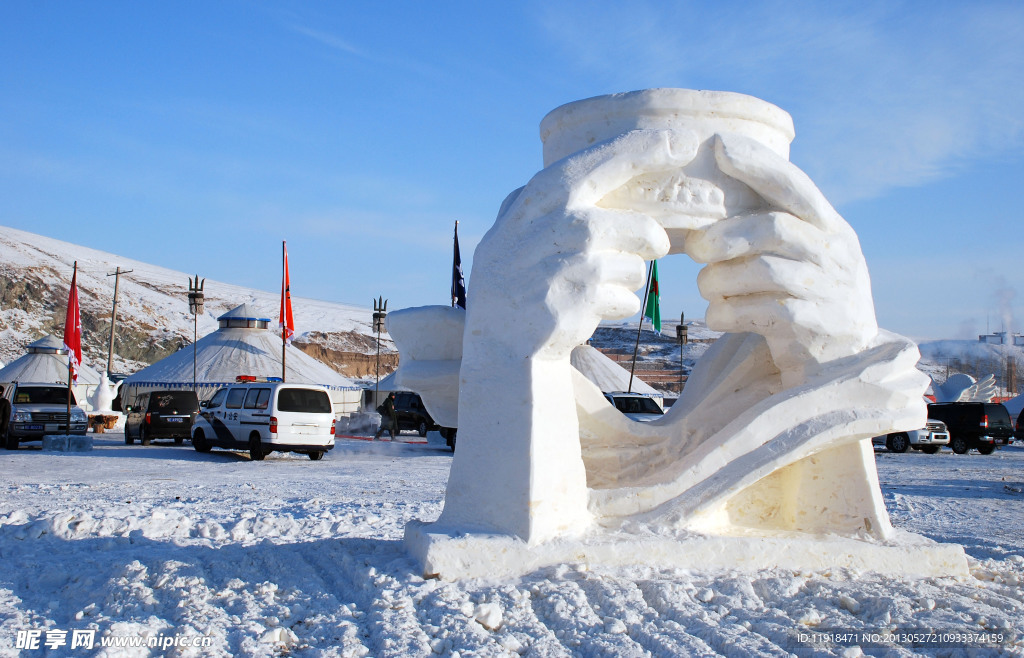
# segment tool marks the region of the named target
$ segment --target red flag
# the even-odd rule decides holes
[[[279,326],[282,330],[282,337],[286,342],[290,344],[294,335],[294,324],[291,300],[290,285],[286,245],[283,241],[283,274],[281,304],[279,322]]]
[[[79,303],[77,289],[77,262],[75,262],[73,278],[71,284],[65,322],[64,345],[68,352],[72,380],[77,383],[78,371],[82,360],[81,339],[81,327]]]

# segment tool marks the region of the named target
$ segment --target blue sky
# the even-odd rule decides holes
[[[293,294],[367,306],[380,294],[391,300],[389,308],[448,303],[452,227],[458,218],[465,266],[507,192],[525,183],[542,164],[538,125],[545,113],[566,102],[607,93],[658,86],[739,91],[773,102],[792,114],[797,131],[791,159],[811,176],[859,234],[871,272],[880,325],[916,338],[968,338],[988,329],[1024,330],[1021,220],[1024,190],[1024,2],[517,2],[112,2],[66,3],[11,0],[0,7],[0,223],[219,280],[269,290],[280,288],[280,240],[288,239]],[[662,317],[702,316],[706,307],[695,287],[697,267],[681,256],[661,262]]]

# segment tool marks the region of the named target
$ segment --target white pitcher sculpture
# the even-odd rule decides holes
[[[759,99],[735,93],[656,89],[582,100],[556,109],[541,122],[545,168],[506,199],[474,256],[467,311],[431,306],[392,313],[387,326],[401,353],[400,384],[418,392],[439,424],[458,427],[458,441],[442,514],[435,523],[412,522],[406,529],[406,544],[426,574],[450,578],[514,574],[561,562],[709,567],[865,568],[910,574],[967,574],[963,550],[892,529],[881,495],[869,437],[924,426],[927,377],[916,370],[917,346],[876,326],[867,268],[855,233],[801,170],[787,160],[794,129],[788,113]],[[570,366],[570,352],[589,338],[602,319],[619,319],[638,312],[646,261],[679,252],[707,265],[697,278],[709,327],[726,333],[697,364],[680,399],[659,422],[633,423],[606,402],[599,390]]]

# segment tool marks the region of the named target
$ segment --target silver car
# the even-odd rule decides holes
[[[7,436],[2,438],[6,449],[11,450],[17,449],[20,442],[42,440],[43,436],[49,434],[69,434],[86,435],[88,422],[86,412],[78,406],[73,394],[71,392],[71,409],[70,428],[68,424],[68,412],[67,408],[69,391],[66,385],[47,383],[14,383],[3,387],[12,407]]]
[[[941,420],[929,419],[925,427],[907,432],[898,432],[879,437],[875,437],[872,441],[874,445],[884,445],[890,452],[905,453],[911,448],[930,454],[936,454],[941,447],[950,444],[950,436],[946,426]]]

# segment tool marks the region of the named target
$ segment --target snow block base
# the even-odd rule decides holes
[[[412,521],[406,528],[404,541],[407,551],[419,564],[423,577],[444,579],[517,577],[541,568],[558,564],[579,564],[598,566],[657,566],[705,571],[722,569],[752,571],[772,568],[805,571],[824,571],[843,568],[911,578],[944,576],[967,577],[969,572],[966,556],[961,545],[938,543],[919,535],[898,531],[892,540],[881,542],[834,536],[788,535],[784,536],[708,536],[693,534],[678,539],[614,534],[595,535],[577,540],[558,540],[530,547],[520,539],[504,535],[472,534],[427,523]]]
[[[78,452],[93,451],[93,441],[92,437],[80,435],[45,435],[42,441],[42,450],[47,451]]]

